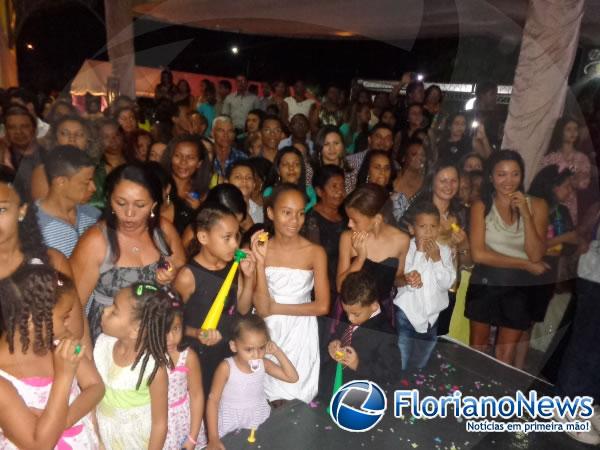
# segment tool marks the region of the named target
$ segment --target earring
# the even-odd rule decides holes
[[[150,216],[152,218],[156,217],[155,216],[154,212],[152,209]]]
[[[23,222],[24,218],[24,215],[20,215],[18,219],[19,222]]]
[[[366,183],[369,183],[369,175],[367,175],[366,179]]]

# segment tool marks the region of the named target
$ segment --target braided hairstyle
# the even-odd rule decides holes
[[[26,264],[18,268],[10,277],[0,280],[0,334],[5,334],[9,347],[9,351],[13,354],[15,347],[15,335],[18,331],[22,352],[25,353],[32,346],[34,354],[43,355],[52,348],[53,340],[53,309],[58,299],[57,288],[59,281],[57,272],[48,265],[38,264]],[[33,322],[34,334],[33,342],[31,342],[29,330],[29,319]]]
[[[140,374],[136,386],[136,390],[140,387],[147,364],[151,357],[155,360],[154,368],[149,376],[147,384],[150,385],[160,367],[172,367],[173,365],[167,353],[166,336],[170,328],[169,317],[173,320],[172,308],[179,307],[179,301],[175,300],[174,296],[162,290],[154,284],[140,283],[135,283],[130,287],[135,303],[133,309],[134,321],[140,324],[135,347],[137,354],[131,369],[141,362]]]

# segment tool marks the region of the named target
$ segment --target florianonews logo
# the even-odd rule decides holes
[[[341,428],[347,431],[354,432],[363,432],[372,429],[381,419],[386,411],[387,401],[384,392],[376,383],[366,380],[358,380],[349,382],[340,387],[334,394],[330,402],[330,415],[333,421]]]

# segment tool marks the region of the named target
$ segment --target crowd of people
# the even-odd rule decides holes
[[[241,428],[256,430],[274,409],[295,398],[307,403],[330,394],[337,365],[343,367],[344,380],[366,379],[394,384],[407,370],[425,371],[439,337],[448,334],[451,321],[468,328],[470,346],[516,368],[525,368],[532,326],[544,319],[554,292],[570,290],[577,300],[577,309],[556,385],[561,394],[600,396],[595,291],[599,286],[600,239],[600,204],[589,200],[598,192],[596,162],[583,149],[584,126],[568,115],[558,121],[541,167],[525,167],[520,149],[501,149],[503,123],[495,83],[478,83],[474,109],[453,108],[438,85],[427,86],[408,73],[390,93],[353,88],[350,95],[331,85],[320,98],[308,92],[304,82],[264,84],[261,97],[242,74],[232,83],[203,81],[200,98],[193,98],[189,84],[164,70],[150,112],[134,99],[120,96],[102,112],[99,99],[88,95],[82,112],[65,96],[40,104],[37,97],[21,87],[1,92],[0,171],[0,443],[1,448],[154,449],[223,449],[222,436]],[[217,296],[225,302],[217,326],[205,323]],[[600,444],[600,434],[595,429],[571,435],[581,441]],[[537,174],[526,189],[525,171]],[[466,284],[465,297],[456,301]]]

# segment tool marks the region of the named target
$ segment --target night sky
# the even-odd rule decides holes
[[[484,78],[503,83],[511,83],[519,47],[507,48],[501,43],[485,37],[463,38],[459,43],[457,38],[418,39],[409,51],[376,41],[333,41],[286,39],[218,32],[139,20],[135,22],[136,64],[156,67],[168,65],[171,69],[234,77],[237,73],[245,73],[252,79],[271,81],[279,79],[292,82],[297,78],[303,78],[314,84],[325,86],[331,82],[347,87],[353,77],[396,79],[407,69],[425,73],[428,80],[439,82],[451,81],[472,82]],[[106,59],[103,2],[99,0],[93,10],[77,2],[66,1],[57,3],[44,2],[25,19],[18,35],[19,78],[22,85],[38,91],[62,90],[66,87],[86,58]],[[167,51],[158,47],[169,44],[179,47],[179,51]],[[232,45],[238,46],[241,52],[235,57],[230,51]],[[27,49],[26,44],[33,44],[33,50]]]

